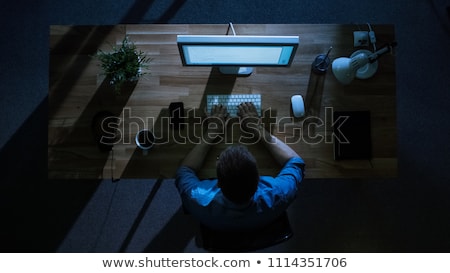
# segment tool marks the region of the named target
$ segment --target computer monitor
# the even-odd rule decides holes
[[[282,67],[286,67],[290,66],[294,58],[299,42],[299,36],[267,36],[233,35],[177,35],[177,42],[183,66],[217,66],[223,74],[231,74],[248,75],[252,73],[252,67],[259,66]]]

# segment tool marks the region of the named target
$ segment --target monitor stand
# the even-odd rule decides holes
[[[253,72],[253,68],[252,67],[248,67],[230,66],[221,66],[220,68],[219,66],[219,71],[223,74],[228,74],[242,76],[248,76]]]
[[[228,66],[221,66],[220,68],[219,66],[219,71],[223,74],[233,75],[242,76],[248,76],[253,72],[253,68],[251,67]],[[236,36],[236,32],[235,32],[233,24],[230,21],[229,23],[226,35],[227,34],[228,36],[230,29],[231,29],[233,33],[233,36]]]

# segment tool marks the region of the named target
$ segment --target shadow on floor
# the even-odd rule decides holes
[[[189,243],[198,233],[198,222],[193,219],[188,215],[184,213],[181,207],[180,207],[173,216],[159,233],[148,245],[142,252],[150,252],[154,253],[158,252],[163,253],[179,253],[184,252],[185,248]]]

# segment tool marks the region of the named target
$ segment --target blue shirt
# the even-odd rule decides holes
[[[248,204],[240,205],[233,203],[224,196],[221,190],[217,185],[217,179],[212,179],[200,180],[192,169],[182,165],[177,171],[175,183],[180,195],[185,209],[203,224],[211,228],[226,230],[252,228],[266,224],[278,217],[290,205],[297,195],[297,189],[304,176],[304,161],[298,157],[294,157],[287,162],[276,177],[264,176],[260,176],[260,180],[256,191],[253,197]]]

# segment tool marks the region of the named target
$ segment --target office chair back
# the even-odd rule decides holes
[[[274,221],[266,226],[256,229],[241,231],[224,231],[214,230],[203,225],[200,225],[200,237],[197,241],[198,245],[211,252],[247,252],[265,248],[278,244],[287,240],[293,236],[293,232],[291,228],[287,213],[285,212]]]

